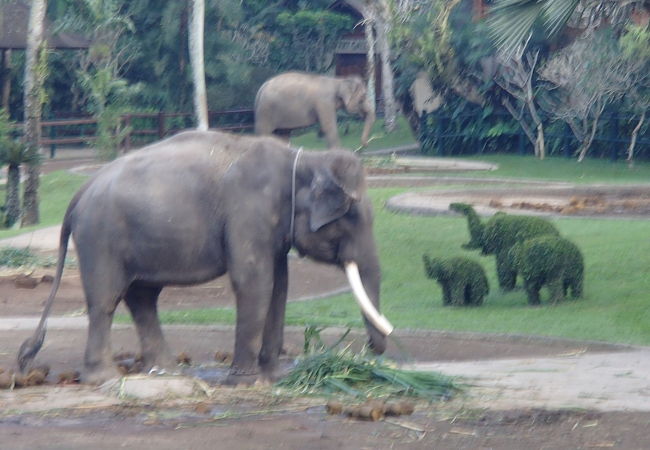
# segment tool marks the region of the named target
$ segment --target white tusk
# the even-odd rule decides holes
[[[353,262],[345,263],[345,270],[354,295],[364,315],[385,337],[391,334],[394,328],[386,318],[380,314],[370,300],[363,286],[359,273],[357,264]]]

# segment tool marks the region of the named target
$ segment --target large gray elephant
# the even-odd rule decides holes
[[[247,137],[212,131],[187,131],[115,160],[92,177],[73,198],[63,219],[55,280],[37,330],[21,347],[17,359],[22,371],[29,366],[43,343],[46,320],[61,279],[70,234],[75,242],[89,317],[89,330],[84,362],[84,381],[101,382],[118,374],[111,355],[110,330],[115,308],[123,298],[137,327],[144,367],[174,365],[172,355],[164,339],[157,313],[157,300],[163,286],[188,285],[207,281],[228,272],[236,295],[237,312],[234,357],[227,382],[239,384],[275,378],[282,341],[287,290],[287,255],[292,245],[301,254],[345,269],[364,313],[370,346],[376,353],[383,353],[391,326],[379,313],[380,271],[372,230],[372,209],[366,193],[363,168],[358,158],[348,151],[302,152],[273,137]]]
[[[289,130],[306,127],[319,122],[329,148],[340,147],[337,125],[336,111],[343,108],[350,113],[359,115],[365,120],[360,143],[367,146],[370,131],[375,120],[374,110],[367,96],[366,86],[359,76],[336,77],[294,72],[288,72],[276,76],[266,81],[258,91],[255,102],[255,130],[257,134],[264,135],[271,134],[277,130]]]

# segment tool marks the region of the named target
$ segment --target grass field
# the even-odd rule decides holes
[[[525,293],[521,289],[503,295],[497,285],[493,258],[462,250],[461,245],[469,239],[465,219],[458,217],[416,217],[388,212],[382,206],[391,197],[408,189],[384,188],[370,190],[376,213],[375,234],[379,249],[383,272],[382,293],[382,310],[396,327],[543,335],[650,345],[650,220],[627,220],[568,218],[554,220],[563,235],[575,241],[582,248],[586,263],[585,297],[578,300],[532,308],[527,305]],[[487,155],[478,159],[499,163],[499,169],[486,175],[501,178],[523,177],[557,181],[624,184],[650,182],[650,164],[640,163],[632,170],[623,163],[612,164],[608,161],[588,160],[581,163],[561,158],[550,158],[544,161],[513,155]],[[437,256],[466,255],[478,260],[486,269],[492,289],[483,307],[471,309],[442,307],[439,285],[425,277],[421,261],[424,252]],[[315,324],[320,325],[361,326],[362,322],[358,308],[350,295],[340,295],[332,298],[288,304],[287,323],[295,325]],[[42,177],[41,190],[41,226],[53,225],[60,222],[70,198],[84,181],[82,177],[60,172]],[[234,323],[235,313],[231,307],[193,311],[165,312],[161,316],[166,323]],[[0,232],[0,238],[16,234],[26,230],[5,230]],[[487,176],[467,173],[463,176]]]
[[[379,189],[372,192],[376,213],[375,233],[382,264],[382,311],[397,328],[413,328],[500,333],[531,334],[650,345],[650,278],[646,275],[650,264],[650,221],[628,220],[561,219],[555,221],[562,234],[576,242],[583,251],[586,264],[585,298],[554,305],[545,304],[536,308],[529,307],[523,289],[504,294],[497,287],[494,258],[463,250],[460,245],[469,240],[465,219],[453,217],[415,217],[390,213],[381,206],[391,196],[403,190]],[[469,309],[442,307],[440,285],[425,277],[420,257],[424,252],[438,256],[466,255],[478,260],[485,268],[492,288],[482,307]],[[287,323],[294,325],[316,324],[361,327],[362,323],[358,308],[350,295],[340,295],[333,298],[288,304]],[[233,323],[235,313],[230,307],[197,311],[163,312],[165,321],[176,323]]]

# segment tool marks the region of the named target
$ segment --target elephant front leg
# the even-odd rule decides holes
[[[540,304],[540,296],[541,284],[534,280],[525,280],[524,282],[526,293],[527,291],[528,303],[531,305],[536,306]]]
[[[501,251],[496,256],[496,262],[497,274],[499,285],[503,291],[510,291],[514,289],[516,284],[517,272],[512,263],[511,259],[508,255],[508,251]]]
[[[164,338],[157,311],[157,303],[158,297],[161,291],[161,287],[149,287],[133,285],[127,290],[125,297],[125,301],[130,311],[136,326],[141,345],[141,351],[142,361],[144,369],[148,369],[154,366],[170,369],[174,368],[176,365],[171,352]]]
[[[284,324],[288,286],[288,268],[286,255],[284,255],[276,261],[272,297],[265,324],[261,350],[259,356],[259,363],[262,376],[265,380],[272,382],[278,380],[278,360],[282,349]]]
[[[340,148],[340,143],[337,125],[336,110],[334,106],[328,103],[326,106],[320,108],[317,112],[320,126],[329,148]]]
[[[246,384],[251,384],[258,380],[260,374],[259,359],[262,346],[263,331],[265,330],[273,289],[273,276],[274,272],[272,264],[252,259],[244,267],[230,272],[231,281],[236,298],[237,312],[233,361],[225,384],[231,385]]]

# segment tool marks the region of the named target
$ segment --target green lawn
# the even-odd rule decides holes
[[[562,157],[550,157],[543,160],[537,160],[530,156],[501,154],[499,155],[485,155],[459,158],[485,161],[498,164],[499,170],[488,172],[466,172],[461,174],[464,176],[481,177],[526,178],[553,181],[562,181],[579,184],[584,183],[628,184],[633,183],[650,183],[650,162],[637,162],[633,168],[629,168],[624,160],[613,162],[607,159],[587,159],[579,163],[575,160]]]
[[[382,311],[397,328],[407,328],[543,335],[650,345],[650,278],[646,275],[650,264],[650,221],[626,220],[559,219],[555,221],[562,234],[575,241],[583,250],[586,266],[585,297],[556,305],[546,305],[536,308],[528,307],[524,290],[503,294],[498,290],[493,257],[484,257],[461,249],[461,244],[469,240],[464,218],[448,217],[416,217],[389,213],[380,206],[400,189],[379,189],[372,192],[376,210],[375,234],[379,246],[382,265]],[[425,277],[420,257],[424,252],[441,256],[462,255],[474,257],[485,267],[492,289],[483,307],[470,309],[442,307],[441,292],[438,284]],[[317,324],[361,327],[361,315],[351,295],[341,295],[332,298],[307,302],[289,303],[286,323],[294,325]],[[233,323],[234,311],[229,308],[207,310],[161,313],[167,322]]]
[[[84,176],[71,174],[64,171],[58,171],[43,176],[40,180],[40,217],[41,221],[39,225],[24,228],[0,229],[0,239],[6,238],[37,229],[60,224],[62,220],[69,202],[74,194],[83,184],[88,178]],[[5,194],[4,186],[0,191],[0,195],[4,200]]]
[[[576,242],[583,251],[586,263],[585,298],[552,306],[528,307],[525,294],[521,289],[504,295],[497,287],[493,258],[462,250],[460,245],[469,239],[465,219],[458,217],[419,217],[390,213],[382,207],[391,196],[408,190],[400,188],[383,188],[370,190],[376,213],[375,233],[379,248],[383,274],[382,293],[382,310],[397,328],[409,328],[545,335],[650,345],[650,220],[616,220],[573,218],[555,219],[556,224],[563,234]],[[498,163],[500,168],[488,175],[494,177],[532,177],[543,180],[602,183],[650,182],[650,164],[638,164],[631,170],[621,163],[613,165],[607,161],[589,160],[579,164],[574,161],[557,158],[539,161],[527,156],[497,155],[479,158]],[[424,276],[421,260],[422,252],[440,256],[467,255],[479,260],[486,269],[492,289],[483,307],[474,309],[442,308],[440,286]],[[288,304],[287,323],[297,325],[311,324],[361,326],[361,315],[350,295],[341,295],[333,298]],[[86,178],[58,171],[43,177],[41,184],[41,227],[59,223],[70,199]],[[234,323],[234,311],[228,308],[194,311],[162,312],[163,321],[170,323]],[[0,230],[0,238],[17,234],[26,230]]]
[[[383,129],[383,121],[381,118],[375,122],[369,138],[369,144],[363,151],[389,148],[416,143],[409,126],[404,118],[400,116],[397,122],[395,131],[389,134],[385,133]],[[341,147],[353,150],[360,148],[360,139],[363,123],[359,121],[349,121],[349,127],[340,127],[339,135],[341,142]],[[314,126],[309,131],[291,138],[291,145],[295,147],[303,147],[307,149],[323,149],[327,147],[324,138],[318,138],[317,131]]]

